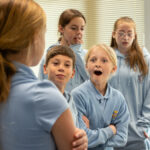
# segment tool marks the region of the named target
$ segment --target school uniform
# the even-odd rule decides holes
[[[70,47],[74,52],[76,56],[75,70],[75,74],[73,78],[69,80],[69,81],[66,86],[66,90],[69,92],[76,87],[82,83],[89,78],[84,66],[84,57],[86,53],[86,50],[83,49],[81,44],[74,44],[76,45],[71,45]],[[39,76],[40,79],[48,79],[48,76],[46,75],[44,75],[43,70],[43,66],[45,62],[45,55],[42,60],[40,65]],[[49,47],[47,51],[54,46],[61,44],[59,42]]]
[[[129,64],[127,64],[125,60],[125,56],[122,54],[117,50],[115,50],[118,59],[117,72],[112,77],[110,81],[111,86],[116,89],[120,91],[124,96],[129,109],[131,119],[130,121],[128,135],[128,140],[127,145],[123,148],[120,149],[123,150],[146,150],[145,139],[143,132],[148,130],[150,127],[150,58],[149,53],[145,50],[147,49],[143,49],[144,57],[148,66],[149,72],[144,79],[136,66],[133,70],[130,68]]]
[[[69,105],[70,111],[71,109],[73,119],[76,126],[77,127],[79,128],[78,116],[78,112],[74,101],[73,98],[69,92],[65,91],[64,94],[63,94],[67,101]]]
[[[56,121],[60,116],[69,106],[65,99],[52,82],[48,81],[39,81],[34,74],[30,68],[20,63],[14,62],[15,66],[16,66],[17,70],[16,74],[12,77],[11,86],[9,96],[6,102],[0,104],[0,144],[1,150],[55,150],[56,148],[54,139],[51,132],[53,126]]]
[[[129,119],[129,114],[127,106],[124,98],[122,94],[117,90],[113,88],[108,84],[107,86],[107,90],[105,96],[101,95],[102,94],[98,91],[90,80],[88,80],[76,88],[72,91],[72,95],[75,102],[78,110],[81,114],[86,116],[89,120],[90,124],[90,129],[86,128],[85,129],[86,132],[88,136],[88,140],[90,144],[88,146],[89,150],[106,150],[106,147],[117,147],[125,145],[127,140],[128,127]],[[111,124],[112,124],[116,126],[117,130],[117,134],[113,136],[113,132],[110,127],[107,127]]]

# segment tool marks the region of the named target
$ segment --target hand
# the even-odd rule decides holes
[[[77,128],[74,136],[74,140],[72,144],[73,145],[73,149],[71,150],[87,150],[88,144],[88,139],[85,131],[81,129],[79,129]]]
[[[117,130],[115,126],[113,125],[109,125],[109,127],[112,129],[114,136],[117,132]]]
[[[145,138],[149,138],[148,134],[144,131],[143,133],[144,133]]]
[[[86,116],[82,116],[82,118],[85,123],[88,129],[90,126],[89,125],[89,121],[87,117]]]

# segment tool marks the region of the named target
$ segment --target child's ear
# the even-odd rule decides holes
[[[117,66],[113,66],[111,73],[112,73],[112,74],[116,72],[117,68]]]
[[[62,36],[64,32],[64,29],[60,24],[58,27],[58,31],[59,31]]]
[[[44,63],[43,68],[43,73],[46,74],[48,73],[46,65]]]
[[[88,67],[86,62],[85,67],[85,69],[88,70]]]
[[[73,69],[72,73],[71,78],[73,78],[75,74],[75,69]]]
[[[116,32],[112,32],[112,37],[115,38],[115,36]]]

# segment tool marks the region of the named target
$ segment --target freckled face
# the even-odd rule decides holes
[[[87,65],[86,63],[86,68],[89,73],[91,81],[96,85],[97,84],[107,84],[107,82],[110,76],[113,72],[114,71],[113,69],[113,65],[106,52],[101,48],[96,48],[94,49],[93,49],[88,60]]]
[[[117,30],[115,31],[117,32],[113,32],[113,39],[114,37],[118,46],[118,48],[122,53],[126,53],[127,50],[131,48],[133,41],[135,38],[135,33],[133,25],[130,23],[120,23],[118,26]]]

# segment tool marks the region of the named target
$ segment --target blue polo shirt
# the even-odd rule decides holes
[[[47,80],[45,81],[40,81],[36,78],[31,69],[24,65],[19,63],[14,62],[17,69],[17,73],[13,76],[11,86],[10,93],[6,103],[0,104],[0,144],[2,150],[55,150],[56,148],[54,140],[52,135],[51,130],[55,122],[62,113],[68,108],[68,104],[63,96],[57,89],[53,83]]]

